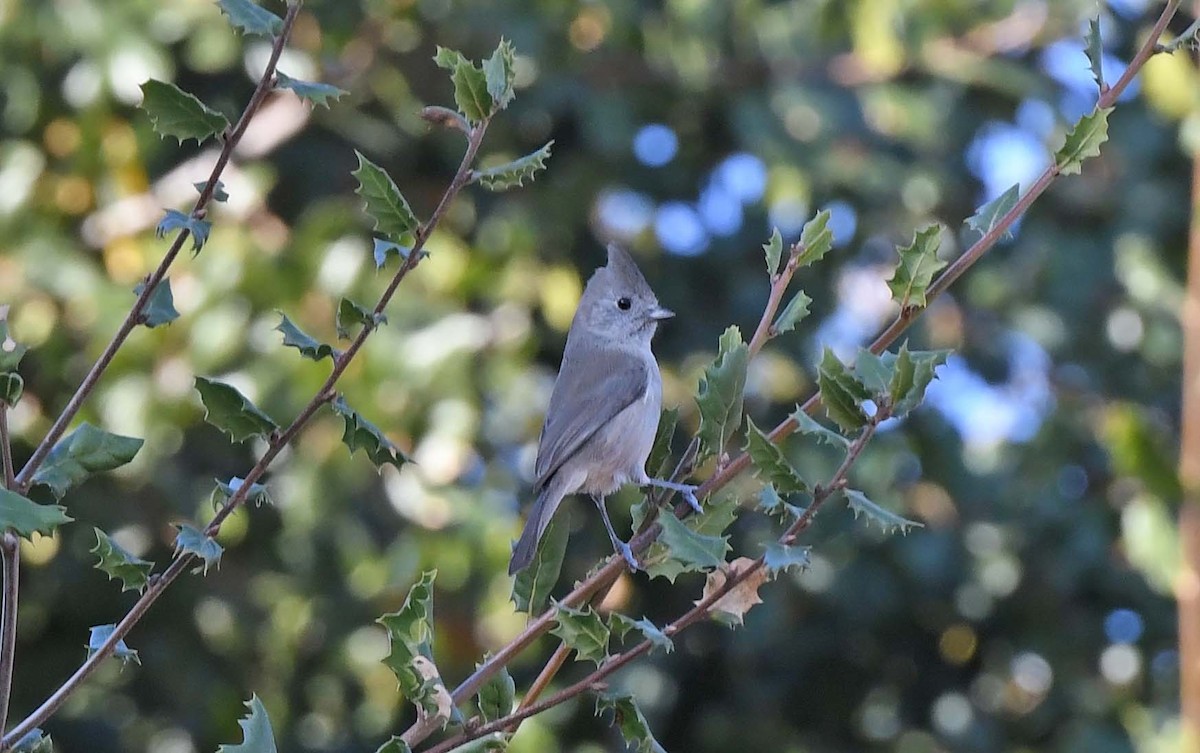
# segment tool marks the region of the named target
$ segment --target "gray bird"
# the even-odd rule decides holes
[[[565,350],[539,441],[534,489],[537,495],[520,538],[514,546],[508,573],[514,574],[528,566],[551,519],[565,495],[584,491],[595,500],[614,548],[634,570],[639,566],[629,545],[617,537],[604,504],[605,497],[627,483],[678,490],[694,509],[700,510],[694,486],[649,478],[645,468],[659,421],[662,396],[661,375],[650,345],[659,322],[674,315],[662,307],[630,255],[614,245],[608,246],[608,265],[597,270],[588,282],[568,332]]]

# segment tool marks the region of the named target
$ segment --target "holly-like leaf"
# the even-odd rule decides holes
[[[378,427],[350,407],[340,394],[333,402],[331,406],[335,413],[341,416],[344,422],[344,430],[342,440],[352,454],[360,449],[364,450],[374,465],[378,467],[389,464],[399,468],[410,460]]]
[[[647,618],[635,620],[621,613],[613,612],[609,618],[611,632],[622,639],[631,631],[639,635],[642,639],[650,641],[653,647],[662,649],[667,653],[671,653],[675,647],[671,638]]]
[[[501,666],[499,671],[488,680],[480,689],[477,695],[477,701],[480,713],[484,720],[490,722],[507,716],[513,709],[515,698],[515,683],[506,666]],[[476,664],[477,669],[483,664]]]
[[[239,726],[242,730],[243,741],[239,744],[224,744],[219,747],[217,753],[278,753],[270,721],[266,709],[256,694],[245,704],[249,710],[249,714],[238,721]]]
[[[720,338],[718,356],[701,378],[696,399],[700,415],[700,427],[698,433],[701,442],[699,454],[700,459],[724,453],[726,444],[741,424],[743,399],[749,354],[748,346],[742,342],[740,331],[731,325]]]
[[[487,77],[483,70],[460,53],[438,46],[434,59],[436,64],[443,69],[449,70],[454,89],[454,99],[459,111],[472,123],[480,123],[492,114],[495,106],[488,88]]]
[[[902,416],[914,409],[923,401],[926,390],[935,376],[936,367],[944,363],[948,355],[948,351],[908,351],[906,342],[901,347],[895,358],[892,378],[888,386],[888,392],[893,416]]]
[[[211,223],[205,220],[198,219],[177,210],[169,209],[164,212],[163,218],[156,227],[155,232],[156,237],[163,238],[170,232],[174,230],[182,230],[187,232],[191,235],[193,256],[197,255],[208,239],[211,229]]]
[[[87,649],[89,658],[99,650],[103,644],[107,642],[115,631],[115,624],[105,624],[91,627]],[[127,665],[131,662],[140,665],[140,659],[137,651],[129,648],[123,639],[119,639],[112,653],[113,658],[119,659],[123,665]]]
[[[745,450],[750,456],[757,475],[783,493],[806,492],[809,487],[785,455],[779,445],[774,443],[748,418]]]
[[[662,410],[654,442],[645,467],[652,473],[656,471],[661,472],[665,470],[665,464],[670,457],[671,445],[678,423],[679,411],[677,407]]]
[[[411,248],[392,241],[378,238],[373,238],[373,256],[377,270],[385,266],[391,256],[395,256],[402,260],[406,260],[411,252]],[[422,258],[428,256],[427,252],[423,251],[419,253]]]
[[[227,202],[229,196],[222,181],[217,180],[210,199],[215,202],[222,203]],[[207,185],[207,181],[193,182],[193,185],[198,193],[203,194]]]
[[[832,247],[833,238],[832,233],[827,226],[832,214],[828,209],[818,212],[803,228],[800,240],[800,250],[797,260],[797,266],[801,267],[809,265],[821,260]]]
[[[95,567],[108,575],[110,580],[120,580],[122,584],[122,592],[129,590],[140,592],[144,590],[154,563],[134,556],[111,539],[105,532],[98,528],[93,528],[97,539],[96,546],[90,551],[98,556],[99,561]]]
[[[107,432],[85,422],[56,444],[34,476],[33,483],[47,486],[57,499],[61,499],[70,488],[82,482],[91,474],[115,469],[131,461],[145,442],[141,438],[127,437]]]
[[[298,328],[286,315],[281,313],[281,322],[275,329],[283,334],[283,345],[290,347],[294,347],[305,357],[315,361],[319,361],[325,358],[334,358],[337,354],[337,350],[329,345],[318,341]]]
[[[941,226],[934,224],[916,232],[912,244],[898,249],[899,263],[892,277],[887,283],[892,292],[893,298],[901,307],[916,306],[923,307],[927,305],[927,290],[935,273],[946,266],[946,262],[939,259],[936,255],[940,245]]]
[[[22,376],[17,373],[7,372],[9,373],[0,373],[0,402],[14,407],[19,401],[23,393],[24,382]]]
[[[1101,94],[1106,90],[1102,68],[1103,48],[1099,18],[1094,18],[1089,20],[1088,30],[1085,36],[1085,51],[1093,77]]]
[[[773,277],[777,274],[782,256],[783,246],[782,235],[777,227],[773,227],[772,234],[769,240],[762,246],[769,275]]]
[[[598,665],[606,658],[610,636],[610,630],[601,617],[588,605],[578,610],[555,601],[556,617],[557,624],[550,632],[562,639],[565,644],[575,651],[578,659],[591,661]]]
[[[595,716],[611,710],[614,716],[614,722],[628,745],[637,753],[666,753],[665,749],[655,739],[645,718],[632,695],[625,693],[613,693],[607,692],[597,693]]]
[[[356,151],[359,162],[358,168],[351,173],[357,180],[359,185],[355,192],[365,200],[367,214],[374,220],[373,228],[391,239],[399,241],[415,231],[419,224],[407,201],[389,175],[381,168]]]
[[[798,407],[790,416],[797,424],[797,432],[806,435],[815,437],[817,440],[837,449],[846,449],[849,445],[849,440],[840,434],[820,424],[805,412],[802,407]]]
[[[753,606],[763,602],[757,589],[768,580],[768,574],[765,568],[760,567],[755,569],[726,593],[718,598],[710,607],[710,612],[713,618],[731,627],[743,624],[745,615]],[[708,574],[701,599],[694,603],[698,605],[723,588],[730,577],[737,577],[755,564],[754,560],[744,557],[739,557]]]
[[[552,139],[539,149],[516,160],[477,172],[475,177],[481,185],[489,190],[497,192],[523,186],[526,180],[532,181],[537,173],[545,168],[546,161],[551,155],[551,148],[554,142]]]
[[[444,727],[454,713],[453,702],[432,659],[433,619],[432,588],[436,575],[436,570],[424,572],[420,580],[412,586],[401,608],[395,612],[381,616],[377,622],[385,627],[389,641],[389,654],[383,662],[396,675],[401,692],[427,715],[441,720]]]
[[[484,62],[482,67],[484,72],[487,90],[492,100],[495,110],[505,109],[514,96],[513,85],[515,77],[515,51],[510,41],[501,38],[493,54]]]
[[[894,370],[893,365],[895,357],[891,354],[878,355],[866,348],[860,348],[855,358],[854,371],[855,377],[871,394],[871,399],[879,401],[881,397],[887,397]]]
[[[229,18],[231,25],[246,35],[255,35],[270,38],[282,32],[283,23],[282,19],[249,0],[218,0],[218,4],[221,9]]]
[[[777,542],[771,542],[766,547],[764,555],[764,564],[770,578],[794,568],[804,569],[810,565],[810,547],[785,545]]]
[[[830,418],[845,430],[850,431],[857,430],[867,423],[868,418],[862,407],[861,402],[873,396],[845,366],[830,349],[826,348],[819,368],[818,379],[822,402]]]
[[[338,337],[342,339],[349,339],[351,335],[351,327],[358,326],[373,326],[387,322],[386,315],[380,314],[377,318],[370,310],[348,298],[344,297],[340,300],[336,315],[335,326]]]
[[[692,572],[709,569],[719,566],[724,560],[724,554],[728,547],[727,538],[723,536],[712,536],[698,533],[685,525],[672,514],[664,514],[659,517],[662,533],[659,540],[666,548],[668,559],[682,568],[680,572]],[[667,574],[651,566],[648,570],[652,577]]]
[[[235,388],[230,385],[203,377],[195,377],[195,385],[206,411],[205,420],[212,425],[230,435],[233,441],[240,442],[255,436],[267,438],[279,428],[275,422]]]
[[[1055,165],[1061,175],[1080,174],[1082,163],[1087,159],[1100,155],[1100,146],[1108,140],[1108,117],[1113,108],[1098,108],[1078,121],[1068,134],[1063,145],[1055,154]]]
[[[146,111],[151,120],[154,130],[162,136],[172,136],[181,143],[189,139],[196,139],[197,143],[201,143],[210,137],[224,132],[230,125],[226,117],[219,112],[208,107],[193,95],[182,90],[173,84],[152,79],[140,85],[143,93],[142,109]]]
[[[170,323],[180,316],[174,306],[173,295],[169,279],[163,277],[156,286],[142,310],[139,322],[150,328]],[[140,296],[145,288],[145,282],[139,282],[134,289],[134,294]]]
[[[27,351],[27,347],[15,341],[10,335],[7,318],[9,305],[1,305],[0,310],[0,372],[14,372],[18,367],[20,362]]]
[[[192,572],[198,571],[206,574],[210,566],[219,567],[223,549],[212,537],[208,536],[198,529],[188,524],[175,524],[178,531],[175,541],[175,554],[187,553],[200,559],[203,563]]]
[[[244,479],[234,476],[227,483],[215,478],[215,487],[209,498],[215,509],[219,509],[245,485]],[[252,483],[243,497],[244,502],[258,506],[272,503],[266,484]]]
[[[785,502],[779,495],[775,488],[768,484],[760,491],[757,509],[770,516],[778,518],[781,523],[787,525],[796,519],[803,513],[803,509]]]
[[[887,534],[898,530],[901,534],[906,534],[913,528],[924,527],[922,523],[905,518],[882,507],[871,501],[862,492],[846,488],[844,492],[849,506],[857,519],[861,514],[869,522],[874,522]]]
[[[52,535],[57,527],[74,520],[65,514],[65,508],[57,505],[45,505],[39,504],[13,491],[0,488],[0,530],[13,530],[20,538],[31,539],[34,531],[47,536]]]
[[[54,753],[54,747],[50,736],[45,734],[43,730],[35,727],[18,740],[13,749],[13,753]]]
[[[798,323],[810,314],[809,306],[813,300],[802,291],[797,291],[793,297],[784,308],[771,326],[771,330],[774,335],[784,334],[793,330]]]
[[[276,79],[276,87],[291,90],[298,96],[314,104],[328,108],[330,108],[329,99],[337,100],[348,92],[330,84],[304,81],[292,78],[277,70],[275,75]]]
[[[390,740],[382,745],[377,749],[376,753],[412,753],[411,747],[401,738],[397,736],[393,736]]]
[[[981,237],[986,235],[993,230],[1008,213],[1015,207],[1019,200],[1019,184],[1015,184],[1007,190],[978,209],[975,214],[966,220],[966,224],[969,228],[978,232]],[[1006,240],[1012,238],[1011,226],[1000,235],[999,240]]]
[[[512,599],[517,610],[531,615],[541,612],[548,602],[551,591],[559,579],[569,536],[569,510],[561,510],[552,519],[538,544],[533,561],[516,575],[513,586]]]

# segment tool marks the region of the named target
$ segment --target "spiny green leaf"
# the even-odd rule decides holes
[[[330,84],[304,81],[292,78],[277,70],[276,74],[276,87],[288,89],[292,91],[298,96],[317,105],[329,108],[329,98],[337,100],[348,92]]]
[[[614,715],[614,721],[626,742],[637,753],[666,753],[665,749],[655,740],[646,720],[632,695],[607,692],[597,693],[596,715],[611,710]]]
[[[358,325],[373,327],[387,322],[386,315],[382,314],[375,316],[372,311],[348,298],[344,298],[340,300],[336,315],[335,328],[339,338],[347,339],[351,337],[350,327]]]
[[[941,226],[934,224],[916,232],[912,243],[908,246],[897,249],[900,259],[892,278],[887,283],[893,295],[893,299],[903,307],[914,306],[923,307],[927,305],[927,290],[935,273],[946,266],[946,262],[939,260],[937,254],[940,244]]]
[[[54,753],[54,747],[50,736],[45,734],[41,729],[35,727],[18,740],[13,749],[13,753]]]
[[[412,586],[401,608],[395,612],[381,616],[377,622],[385,627],[389,641],[389,654],[383,662],[396,675],[401,692],[428,715],[441,720],[444,727],[454,713],[453,703],[437,668],[432,659],[433,622],[432,586],[437,574],[436,570],[424,572],[420,580]]]
[[[393,240],[400,241],[418,228],[419,223],[405,198],[389,175],[381,168],[356,151],[360,166],[351,173],[357,180],[359,185],[355,192],[365,200],[367,214],[375,221],[373,228]]]
[[[229,121],[219,112],[208,107],[193,95],[170,83],[150,79],[141,85],[143,100],[141,107],[150,117],[154,130],[161,135],[174,137],[181,143],[189,139],[196,139],[197,143],[201,143],[210,137],[224,132],[229,126]]]
[[[1061,175],[1080,174],[1082,163],[1087,159],[1100,155],[1100,146],[1108,140],[1108,117],[1113,108],[1098,108],[1078,121],[1067,136],[1063,145],[1055,154],[1055,165]]]
[[[635,620],[621,613],[613,612],[609,618],[611,632],[623,639],[631,630],[640,635],[642,639],[650,641],[653,647],[662,649],[667,653],[671,653],[674,648],[673,640],[647,618]]]
[[[760,491],[757,509],[770,516],[778,518],[782,524],[789,524],[798,518],[803,513],[803,509],[785,502],[779,495],[775,488],[768,484]]]
[[[764,565],[772,577],[795,567],[802,569],[807,568],[810,563],[810,547],[804,546],[791,546],[772,541],[766,547],[764,555]]]
[[[857,430],[867,423],[868,419],[861,405],[862,400],[869,399],[873,396],[854,376],[837,357],[830,348],[826,348],[822,362],[819,368],[818,379],[822,402],[830,418],[845,430],[850,431]]]
[[[65,508],[57,505],[41,505],[15,492],[0,487],[0,530],[11,530],[24,539],[31,539],[33,533],[37,532],[47,536],[52,535],[57,527],[74,520],[65,514]]]
[[[7,321],[8,305],[2,305],[0,309],[0,372],[11,372],[15,371],[27,350],[27,346],[20,344],[13,339],[10,334]]]
[[[290,347],[294,347],[305,357],[318,362],[326,357],[333,358],[337,355],[337,350],[331,346],[320,342],[310,336],[297,327],[285,314],[280,313],[282,322],[274,329],[283,333],[283,345]]]
[[[227,483],[215,478],[215,487],[209,498],[215,509],[219,509],[245,485],[244,479],[234,476]],[[265,504],[272,504],[266,484],[252,483],[243,498],[244,502],[258,506]]]
[[[173,295],[169,279],[163,277],[151,294],[142,311],[139,322],[150,328],[170,323],[180,316],[174,306]],[[139,282],[134,289],[134,294],[140,296],[145,288],[145,282]]]
[[[819,441],[838,449],[846,449],[849,445],[849,440],[840,434],[820,424],[805,412],[799,405],[790,417],[797,422],[797,432],[806,435],[813,436]]]
[[[208,536],[198,529],[188,524],[174,524],[178,531],[175,541],[175,554],[187,553],[200,559],[203,563],[192,572],[198,571],[206,574],[210,566],[219,567],[223,549],[213,538]]]
[[[93,528],[97,539],[96,546],[90,551],[98,556],[99,561],[96,568],[107,574],[110,580],[116,579],[122,582],[122,592],[129,590],[140,592],[144,590],[154,563],[134,556],[111,539],[105,532],[98,528]]]
[[[332,410],[343,418],[344,428],[342,440],[352,454],[362,448],[377,468],[389,463],[397,468],[411,461],[378,427],[350,407],[340,394],[332,403]]]
[[[8,372],[10,373],[0,373],[0,402],[14,407],[19,401],[23,393],[24,381],[20,374]]]
[[[401,737],[393,736],[390,740],[382,745],[377,749],[376,753],[413,753],[410,747]]]
[[[792,331],[798,323],[810,314],[809,306],[813,300],[802,291],[797,291],[793,297],[778,316],[771,328],[772,333],[776,335],[782,334]]]
[[[373,256],[377,269],[381,269],[393,255],[405,261],[411,252],[411,248],[395,242],[378,238],[373,238]],[[420,258],[428,257],[428,252],[422,250],[419,254]]]
[[[659,522],[662,527],[661,542],[665,545],[668,555],[668,561],[673,561],[683,568],[680,572],[694,572],[718,567],[724,560],[724,555],[728,547],[726,536],[711,536],[698,533],[687,527],[673,515],[669,514],[659,515]],[[648,570],[652,577],[663,575],[673,581],[674,579],[660,569],[651,566]]]
[[[685,526],[699,534],[710,536],[715,536],[724,532],[732,523],[736,517],[740,507],[736,496],[731,494],[717,499],[709,499],[700,513],[690,515],[684,522]]]
[[[978,209],[975,214],[966,220],[966,225],[971,229],[979,232],[981,237],[986,235],[993,230],[1006,215],[1015,207],[1019,200],[1019,184],[1015,184],[1007,190]],[[1001,234],[999,240],[1006,240],[1012,238],[1011,226]]]
[[[483,64],[487,90],[492,100],[495,109],[505,109],[514,96],[513,85],[515,77],[514,63],[515,51],[511,42],[501,38],[495,51]]]
[[[227,201],[229,196],[222,181],[217,180],[211,198],[213,202],[223,203]],[[198,193],[203,194],[207,185],[207,181],[193,182],[193,185]]]
[[[1095,18],[1089,20],[1088,30],[1085,36],[1085,51],[1095,81],[1099,92],[1103,93],[1106,88],[1104,81],[1102,66],[1103,48],[1099,19]]]
[[[844,489],[844,493],[849,507],[857,518],[861,515],[865,516],[868,522],[875,522],[886,534],[898,530],[903,534],[907,534],[909,530],[915,527],[923,527],[923,524],[903,517],[881,507],[867,498],[862,492],[851,489]]]
[[[821,260],[826,253],[831,249],[833,240],[832,232],[826,227],[832,214],[828,209],[819,211],[810,221],[806,223],[802,231],[800,241],[800,250],[796,266],[801,267],[809,265]]]
[[[773,278],[777,273],[782,256],[783,244],[782,235],[777,227],[773,227],[772,234],[768,242],[762,245],[764,253],[768,272]]]
[[[545,168],[546,161],[551,155],[551,148],[555,141],[551,140],[539,149],[516,160],[490,168],[476,172],[475,177],[482,186],[492,191],[500,192],[515,187],[523,186],[526,179],[532,181],[537,173]]]
[[[241,442],[253,436],[268,437],[279,428],[275,422],[235,388],[230,385],[202,377],[195,377],[195,385],[206,411],[205,420],[212,425],[230,435],[233,441]]]
[[[696,399],[700,415],[699,435],[701,442],[699,455],[700,459],[723,454],[728,441],[741,424],[743,400],[749,353],[748,347],[743,343],[738,328],[730,326],[719,340],[719,354],[701,378]]]
[[[436,65],[450,71],[456,105],[461,113],[472,123],[479,123],[491,115],[495,107],[488,89],[487,77],[483,70],[459,53],[439,46],[434,58]]]
[[[785,494],[808,491],[808,486],[785,456],[780,446],[774,443],[748,417],[746,442],[744,449],[750,456],[757,475]]]
[[[855,358],[854,373],[857,380],[869,391],[872,400],[879,402],[881,398],[887,395],[892,378],[894,357],[886,353],[882,356],[876,354],[866,348],[860,348]]]
[[[578,659],[592,661],[598,665],[606,658],[610,636],[610,630],[601,617],[588,605],[578,610],[555,601],[556,617],[557,624],[550,632],[562,639],[565,644],[575,651]]]
[[[277,753],[272,727],[266,709],[256,694],[245,704],[249,711],[248,716],[239,719],[238,723],[242,730],[243,742],[236,745],[224,744],[219,747],[217,753]]]
[[[489,679],[480,689],[477,695],[477,701],[480,712],[484,720],[489,722],[502,718],[510,713],[513,709],[515,697],[515,683],[506,666],[501,666],[499,671]],[[481,663],[476,665],[477,669],[483,665]]]
[[[196,256],[207,241],[211,230],[211,223],[205,220],[198,219],[177,210],[169,209],[164,212],[163,218],[156,227],[155,232],[156,237],[163,238],[170,232],[174,230],[186,230],[191,235],[193,256]]]
[[[80,483],[93,473],[115,469],[131,461],[143,445],[144,440],[110,433],[84,422],[70,434],[56,444],[34,476],[33,483],[46,485],[57,499],[61,499],[70,488]]]
[[[96,653],[100,648],[115,632],[116,624],[105,624],[91,627],[87,649],[89,658]],[[112,656],[121,661],[124,666],[131,662],[140,665],[140,659],[137,651],[129,648],[123,639],[119,639],[115,647]]]
[[[551,591],[559,579],[569,536],[569,511],[564,509],[559,511],[551,520],[538,545],[533,562],[515,576],[512,594],[512,599],[517,610],[531,615],[541,612],[548,602]]]
[[[893,376],[888,389],[893,416],[902,416],[914,409],[923,401],[926,390],[935,377],[936,367],[944,363],[949,354],[947,350],[929,351],[908,351],[906,342],[901,347],[896,357]]]
[[[283,22],[281,18],[248,0],[218,0],[218,4],[223,12],[228,16],[232,25],[246,35],[255,35],[269,38],[279,34],[282,30]]]
[[[654,442],[645,467],[652,473],[665,471],[665,465],[670,456],[672,442],[678,423],[679,411],[677,407],[662,410]]]

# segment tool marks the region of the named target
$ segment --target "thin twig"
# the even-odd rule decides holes
[[[2,456],[3,476],[3,484],[6,489],[13,489],[15,485],[14,469],[11,440],[8,424],[8,404],[0,400],[0,456]]]
[[[1051,165],[1012,209],[1007,212],[994,227],[944,270],[926,291],[929,302],[939,296],[969,268],[994,246],[1012,225],[1060,174],[1057,166]],[[450,693],[455,704],[461,703],[471,696],[498,671],[554,625],[554,609],[548,609],[529,623],[522,632],[477,669]],[[1180,0],[1169,0],[1149,35],[1117,82],[1099,97],[1098,107],[1112,107],[1155,50],[1154,45],[1177,10]],[[606,564],[575,587],[561,602],[569,606],[576,606],[597,590],[613,582],[625,566],[620,557],[611,557]],[[743,452],[698,487],[697,496],[702,497],[721,489],[750,465],[749,455]],[[872,352],[879,353],[895,342],[924,309],[911,307],[902,310],[895,320],[869,345]],[[415,722],[400,737],[412,747],[427,738],[436,728],[436,721],[427,720]],[[633,538],[630,544],[636,554],[657,539],[661,528],[655,523]],[[796,431],[799,424],[789,417],[771,430],[768,436],[776,444]],[[806,400],[801,407],[806,413],[813,414],[821,404],[819,391]],[[522,719],[548,707],[545,701],[522,712]]]
[[[143,312],[151,297],[182,249],[190,233],[185,227],[179,232],[158,266],[146,280],[141,292],[115,334],[91,368],[17,477],[17,490],[23,493],[31,486],[34,475],[97,385],[118,351],[141,320]],[[223,145],[207,181],[190,214],[194,219],[203,217],[219,179],[252,118],[272,88],[276,66],[300,8],[299,3],[291,3],[288,8],[281,31],[275,41],[265,69],[247,105],[236,124],[223,139]]]
[[[762,315],[748,346],[749,357],[753,358],[770,338],[774,336],[772,328],[775,317],[784,295],[797,268],[799,256],[800,244],[794,244],[789,257],[782,270],[771,275],[771,285],[767,302]]]
[[[17,612],[19,585],[20,541],[13,533],[6,532],[0,535],[0,558],[3,562],[3,603],[0,609],[0,731],[6,726],[10,706],[12,682],[14,671],[17,628]]]

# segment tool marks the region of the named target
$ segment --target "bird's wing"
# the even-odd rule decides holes
[[[599,350],[588,353],[585,363],[568,349],[555,384],[539,443],[534,488],[539,491],[560,467],[578,451],[596,431],[605,425],[624,409],[644,396],[648,387],[649,372],[643,360],[627,352]]]

